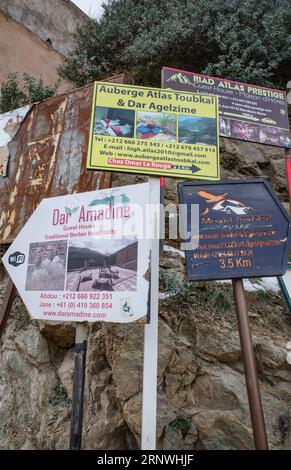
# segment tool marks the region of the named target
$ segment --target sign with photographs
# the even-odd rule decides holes
[[[263,180],[233,180],[216,183],[208,182],[201,184],[193,182],[178,184],[179,190],[180,203],[187,205],[187,215],[182,213],[182,222],[185,230],[187,226],[186,246],[185,250],[188,275],[190,280],[222,279],[283,275],[287,268],[288,256],[288,249],[290,242],[290,220],[286,211],[273,192],[270,186]],[[192,205],[199,205],[199,216],[197,221],[192,215],[197,213]]]
[[[92,322],[101,321],[126,323],[138,320],[143,322],[147,321],[149,291],[148,272],[152,237],[151,230],[151,217],[149,211],[150,183],[129,186],[43,199],[3,258],[3,262],[32,317],[37,319],[46,320]],[[157,190],[157,204],[159,194]]]
[[[219,163],[218,98],[210,95],[187,93],[142,87],[96,82],[94,92],[88,153],[87,168],[92,169],[129,172],[134,173],[142,173],[151,175],[215,180],[219,179]]]
[[[286,93],[281,90],[272,89],[214,77],[212,77],[165,67],[162,71],[162,87],[183,91],[216,95],[219,96],[220,135],[226,137],[287,148],[291,146],[291,141],[288,116]]]

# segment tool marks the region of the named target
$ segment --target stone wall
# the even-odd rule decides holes
[[[240,347],[230,284],[212,283],[195,283],[195,288],[186,295],[170,297],[160,301],[159,326],[159,341],[157,435],[159,449],[253,449],[253,441]],[[74,326],[67,324],[42,323],[32,320],[18,297],[14,303],[0,346],[0,449],[68,449],[70,422],[70,400],[72,389]],[[134,449],[140,446],[143,333],[143,325],[115,325],[95,323],[90,328],[86,375],[86,386],[83,437],[83,447],[87,449]],[[291,393],[291,366],[286,363],[286,343],[291,337],[291,316],[280,293],[260,291],[247,294],[250,321],[253,337],[269,443],[272,449],[291,449],[290,425]],[[283,201],[287,201],[283,151],[276,148],[223,139],[221,145],[223,178],[266,176]],[[182,284],[186,282],[184,260],[180,254],[168,252],[160,260],[161,269],[166,276],[173,274]],[[115,186],[143,181],[145,177],[115,173],[113,180]],[[176,179],[167,179],[166,201],[177,201]],[[0,302],[8,279],[1,270]]]

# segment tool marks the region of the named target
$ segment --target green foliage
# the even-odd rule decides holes
[[[226,170],[230,171],[234,169],[236,167],[237,163],[237,159],[233,156],[229,155],[230,156],[222,156],[221,161],[222,167]]]
[[[291,17],[290,0],[245,0],[241,2],[234,0],[149,0],[109,0],[103,7],[104,13],[100,20],[91,20],[84,26],[78,29],[75,35],[75,48],[70,57],[66,58],[59,70],[60,75],[80,85],[87,83],[95,79],[101,79],[112,74],[126,71],[133,82],[142,84],[159,85],[161,66],[169,66],[186,70],[205,73],[266,86],[284,87],[289,78],[288,73],[291,66]]]
[[[17,75],[16,73],[7,75],[7,81],[2,83],[0,87],[0,111],[3,113],[19,107],[25,104],[25,99],[26,97],[23,91],[20,90],[18,84]]]
[[[45,85],[42,79],[37,79],[26,73],[23,74],[23,86],[21,89],[17,73],[12,73],[7,76],[7,80],[0,85],[0,112],[3,113],[25,105],[31,103],[40,102],[54,95],[57,91],[61,81],[59,79],[55,85]]]
[[[183,438],[187,437],[186,436],[189,432],[191,428],[192,424],[192,420],[191,416],[186,416],[178,414],[176,419],[169,424],[169,426],[172,430],[177,432],[180,431]]]
[[[58,385],[54,387],[54,392],[56,393],[52,396],[49,396],[49,403],[53,406],[71,407],[71,400],[69,399],[65,390],[62,386]]]
[[[197,296],[201,303],[207,303],[207,306],[214,312],[219,312],[224,313],[229,311],[233,312],[233,295],[231,285],[212,281],[204,281],[196,284],[197,290]]]
[[[167,294],[171,295],[171,301],[180,305],[182,303],[192,305],[194,297],[196,301],[207,305],[212,312],[217,312],[224,313],[228,311],[233,311],[233,297],[231,285],[223,283],[218,283],[213,281],[191,282],[182,279],[173,273],[170,273],[160,268],[160,286],[164,291]]]
[[[165,293],[175,297],[175,301],[191,302],[190,296],[192,292],[194,285],[189,282],[185,281],[178,277],[173,273],[169,273],[162,269],[160,271],[160,283]]]

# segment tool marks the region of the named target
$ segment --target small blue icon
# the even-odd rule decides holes
[[[123,306],[123,311],[127,313],[129,313],[131,308],[127,303],[127,301],[126,301]]]

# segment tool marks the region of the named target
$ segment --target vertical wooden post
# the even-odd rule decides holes
[[[85,376],[86,356],[87,346],[88,328],[87,324],[77,324],[76,329],[75,351],[74,353],[75,357],[73,382],[72,405],[71,425],[70,434],[70,450],[80,450],[81,446],[82,436],[83,410],[84,396]]]
[[[246,384],[253,432],[255,444],[255,448],[258,450],[268,450],[268,444],[260,393],[257,374],[254,351],[253,349],[251,335],[248,318],[243,281],[242,279],[233,279],[232,281],[236,312],[243,360]]]

